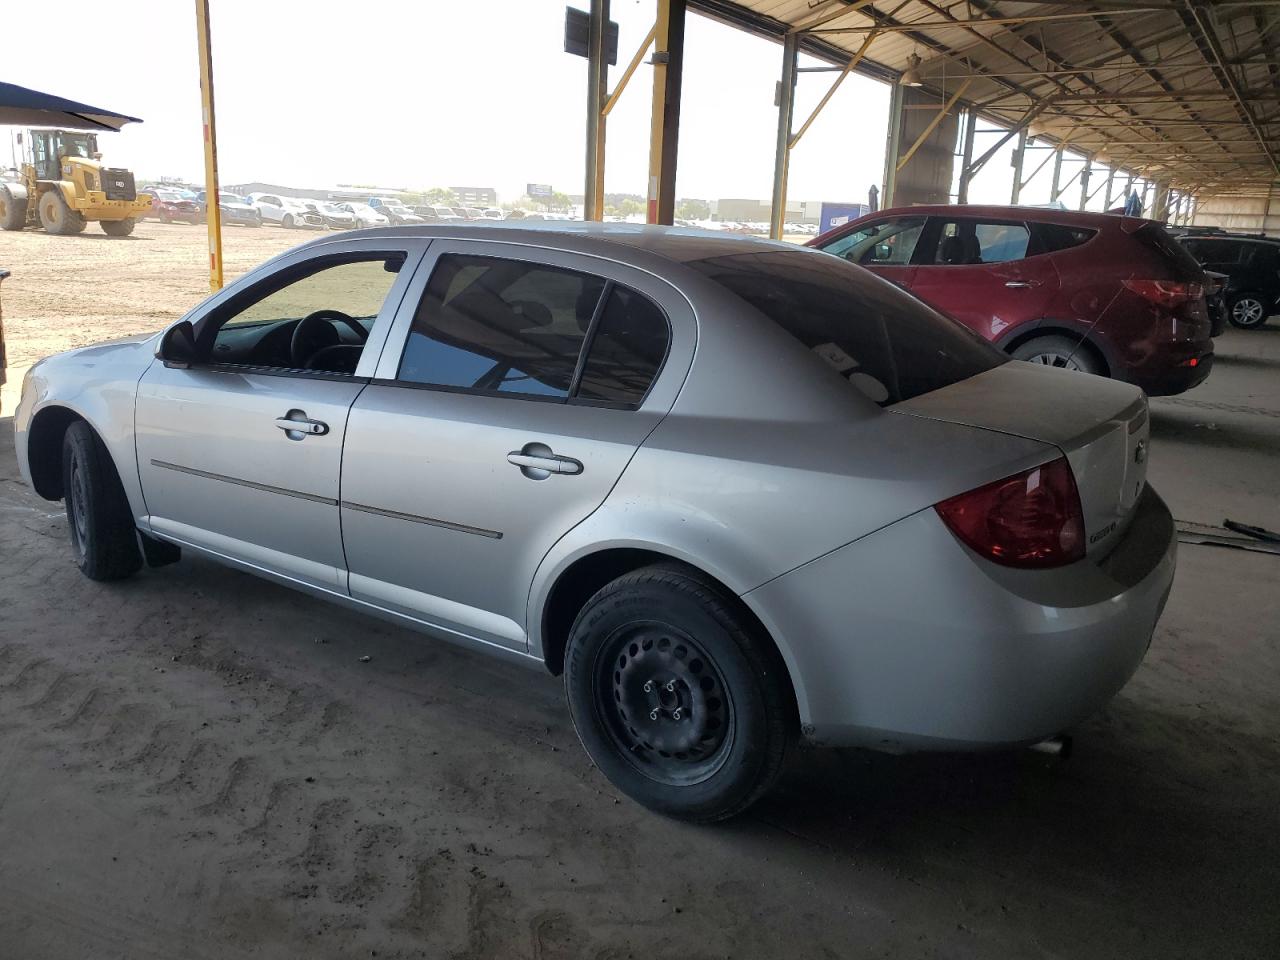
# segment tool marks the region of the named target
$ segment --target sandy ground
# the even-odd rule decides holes
[[[1175,588],[1145,664],[1111,706],[1076,730],[1076,756],[1063,763],[1034,755],[890,757],[856,751],[801,751],[776,790],[745,818],[716,828],[693,828],[654,817],[619,797],[580,752],[554,678],[477,656],[192,558],[109,587],[84,580],[71,563],[60,505],[38,500],[18,482],[8,419],[0,420],[0,960],[271,958],[831,958],[855,956],[978,958],[1274,958],[1280,951],[1280,640],[1277,556],[1184,544]],[[1211,381],[1186,397],[1154,401],[1152,478],[1182,520],[1216,525],[1225,516],[1280,528],[1280,329],[1224,335]],[[202,296],[201,230],[148,224],[135,242],[0,235],[0,257],[21,279],[4,290],[15,363],[50,349],[154,327]],[[227,251],[237,270],[300,239],[297,233],[232,230]],[[173,252],[191,247],[193,264],[175,267]]]

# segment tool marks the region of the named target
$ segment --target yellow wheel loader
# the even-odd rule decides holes
[[[126,236],[133,232],[135,222],[151,207],[151,196],[137,194],[133,174],[128,170],[103,167],[95,133],[56,129],[28,130],[19,180],[0,182],[0,229],[15,231],[38,225],[50,234],[67,235],[83,232],[88,221],[97,221],[108,236]]]

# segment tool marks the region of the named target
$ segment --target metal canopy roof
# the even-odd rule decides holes
[[[972,76],[964,98],[982,116],[1009,127],[1029,122],[1032,132],[1145,177],[1163,179],[1181,190],[1214,194],[1265,194],[1276,179],[1280,147],[1280,0],[1146,0],[1099,0],[1095,2],[952,0],[688,0],[697,11],[768,37],[800,32],[800,49],[834,64],[848,62],[870,40],[858,72],[895,80],[919,56],[924,85],[944,99]]]

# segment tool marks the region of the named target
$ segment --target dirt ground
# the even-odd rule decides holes
[[[1175,589],[1146,661],[1114,703],[1075,730],[1076,755],[1065,763],[1033,754],[892,757],[857,751],[800,751],[777,789],[746,817],[715,828],[686,827],[649,814],[618,795],[580,752],[555,678],[469,653],[194,558],[111,586],[86,581],[71,563],[61,505],[42,502],[18,482],[9,419],[0,419],[0,960],[316,958],[845,958],[1273,958],[1280,954],[1280,556],[1183,544]],[[3,288],[12,359],[18,365],[48,351],[158,326],[203,296],[202,230],[146,224],[133,242],[0,234],[0,260],[16,274]],[[1184,397],[1153,401],[1152,479],[1184,523],[1219,525],[1225,516],[1280,529],[1280,321],[1260,333],[1227,332],[1210,382]],[[230,229],[227,244],[232,273],[303,238],[294,232]]]

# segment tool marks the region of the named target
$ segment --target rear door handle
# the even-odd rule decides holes
[[[575,459],[554,454],[544,443],[527,443],[520,450],[507,453],[507,461],[520,468],[522,473],[528,478],[537,480],[544,479],[553,474],[562,475],[577,475],[583,473],[583,464]]]
[[[303,411],[292,410],[284,417],[274,420],[276,426],[285,431],[290,440],[300,440],[307,436],[323,436],[329,432],[329,426],[323,422],[307,418]]]
[[[1027,289],[1034,288],[1040,284],[1036,281],[1009,281],[1004,284],[1006,288],[1015,289]]]

